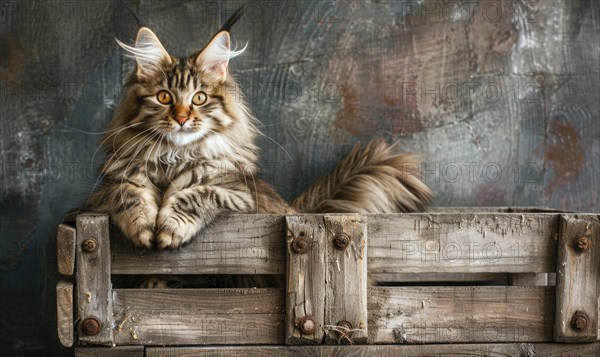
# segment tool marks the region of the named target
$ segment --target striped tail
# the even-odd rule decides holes
[[[421,162],[418,155],[410,154],[402,154],[397,152],[396,144],[387,144],[382,138],[369,142],[362,150],[357,144],[352,150],[336,167],[333,171],[322,177],[312,185],[292,203],[293,208],[303,213],[383,213],[414,212],[421,211],[432,199],[434,193],[419,179]]]

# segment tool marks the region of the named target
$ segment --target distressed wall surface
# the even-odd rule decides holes
[[[424,179],[438,195],[434,204],[447,206],[514,205],[543,205],[568,210],[599,212],[600,204],[600,4],[594,0],[564,1],[495,0],[462,2],[446,1],[250,1],[250,10],[232,32],[239,46],[249,43],[246,53],[232,62],[232,72],[244,86],[254,112],[262,123],[262,173],[286,198],[292,198],[335,164],[353,144],[381,136],[400,141],[402,149],[425,153]],[[54,230],[66,210],[85,198],[95,180],[94,156],[98,138],[118,102],[123,70],[130,67],[119,51],[113,38],[132,41],[137,26],[125,7],[134,6],[171,52],[182,54],[198,50],[242,1],[209,2],[42,0],[38,1],[2,1],[0,19],[0,293],[0,344],[3,349],[22,355],[51,351],[60,356],[70,351],[59,348],[55,331],[54,289],[56,281]]]

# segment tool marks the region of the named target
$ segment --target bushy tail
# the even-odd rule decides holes
[[[336,167],[333,171],[322,177],[312,185],[291,204],[298,212],[313,213],[382,213],[415,212],[419,211],[430,202],[433,195],[431,190],[419,179],[421,162],[418,155],[397,153],[395,144],[387,144],[382,138],[371,142],[362,149],[357,145],[352,150]]]

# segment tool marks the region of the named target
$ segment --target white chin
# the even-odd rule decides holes
[[[194,132],[187,132],[180,131],[168,134],[167,139],[173,143],[178,146],[183,146],[196,141],[202,138],[206,134],[202,131]]]

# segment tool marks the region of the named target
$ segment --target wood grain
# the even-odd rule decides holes
[[[369,250],[368,255],[368,269],[370,274],[391,273],[510,273],[553,272],[556,268],[556,239],[558,231],[558,216],[554,214],[525,213],[521,214],[512,213],[422,213],[420,214],[386,215],[373,215],[368,217]]]
[[[146,349],[146,357],[163,357],[176,355],[182,357],[245,356],[266,356],[279,357],[312,356],[316,357],[343,356],[361,357],[365,356],[398,357],[457,357],[461,356],[486,357],[533,357],[537,356],[552,357],[558,357],[580,355],[587,355],[591,356],[600,354],[600,343],[572,345],[539,343],[488,344],[451,344],[429,345],[340,346],[262,346],[192,347],[151,347]]]
[[[117,347],[79,347],[75,348],[75,357],[144,357],[144,346],[119,346]]]
[[[554,321],[554,289],[550,287],[515,287],[511,286],[485,287],[413,287],[369,288],[369,343],[413,344],[434,343],[489,342],[552,342],[552,329]]]
[[[361,344],[368,343],[367,285],[367,251],[368,237],[366,227],[366,219],[359,215],[346,215],[344,216],[325,216],[324,220],[326,235],[326,252],[325,304],[324,319],[325,343],[332,344]],[[339,249],[336,245],[335,240],[343,236],[347,237],[349,241],[347,248]]]
[[[118,289],[114,289],[115,343],[119,345],[184,345],[225,344],[282,344],[284,327],[284,292],[278,289]]]
[[[287,234],[287,273],[285,342],[290,345],[301,344],[317,344],[322,342],[324,335],[323,327],[324,323],[326,286],[324,283],[326,275],[326,256],[327,248],[325,238],[325,225],[321,216],[313,215],[304,216],[286,216]],[[301,318],[311,316],[317,321],[313,334],[304,334],[297,326]],[[298,253],[293,247],[296,240],[304,240],[310,249],[304,253]]]
[[[76,276],[77,302],[77,314],[79,318],[78,341],[90,344],[113,346],[113,301],[110,271],[109,221],[107,215],[90,213],[84,213],[77,216]],[[82,323],[89,318],[96,318],[100,323],[99,333],[94,335],[85,334],[82,330]],[[97,241],[97,249],[92,252],[83,251],[82,244],[89,239]]]
[[[74,309],[73,300],[74,288],[73,283],[69,282],[61,281],[56,285],[56,298],[57,320],[57,330],[59,339],[61,344],[66,347],[71,347],[74,342]]]
[[[57,268],[59,274],[71,276],[74,274],[75,260],[76,231],[74,227],[66,224],[61,224],[58,226],[57,237]]]
[[[557,262],[558,266],[556,286],[556,322],[554,328],[554,337],[557,342],[587,342],[594,341],[600,338],[598,334],[598,299],[600,291],[600,221],[597,215],[562,215],[561,220],[561,229],[559,239]],[[581,329],[574,328],[572,320],[578,311],[587,315],[587,324]],[[575,249],[576,241],[584,236],[588,241],[588,247],[584,252],[579,252]]]
[[[556,237],[558,233],[558,215],[549,213],[422,213],[397,215],[367,215],[368,233],[370,237],[368,267],[370,274],[403,273],[510,273],[553,272],[556,267]],[[191,244],[180,250],[158,252],[136,249],[121,237],[112,237],[113,251],[112,274],[282,274],[284,270],[284,216],[231,214],[194,239]]]
[[[111,240],[113,256],[112,257],[111,274],[285,274],[285,258],[284,217],[277,215],[265,215],[235,214],[222,217],[206,231],[199,234],[187,245],[178,250],[152,251],[134,248],[127,240],[114,234]]]

